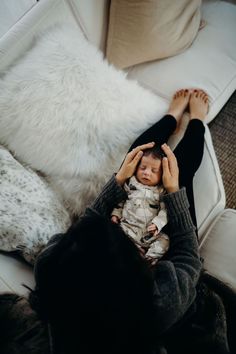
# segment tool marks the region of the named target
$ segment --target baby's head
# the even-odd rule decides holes
[[[136,170],[135,176],[137,180],[141,183],[145,185],[151,186],[155,186],[161,182],[162,176],[162,159],[164,155],[160,148],[155,146],[154,148],[144,150],[143,155],[138,166]]]

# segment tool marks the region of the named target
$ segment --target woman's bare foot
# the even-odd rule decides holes
[[[188,105],[191,91],[187,89],[183,89],[178,91],[177,91],[173,97],[167,114],[174,116],[178,123],[181,118],[184,112]]]
[[[202,90],[197,90],[195,89],[191,94],[189,102],[190,118],[191,119],[199,119],[203,121],[205,118],[208,112],[209,104],[209,99],[207,94]]]

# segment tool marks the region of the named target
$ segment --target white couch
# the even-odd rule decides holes
[[[236,22],[236,5],[221,1],[206,0],[203,4],[202,12],[207,24],[199,33],[192,45],[185,52],[173,57],[158,61],[143,64],[127,69],[128,78],[137,80],[141,85],[151,90],[159,96],[162,107],[164,113],[173,94],[177,89],[184,87],[200,87],[207,91],[210,96],[211,104],[207,119],[207,123],[213,119],[227,101],[236,88],[236,48],[235,44]],[[194,190],[196,202],[196,209],[199,228],[200,244],[201,253],[205,260],[205,267],[209,272],[229,285],[236,291],[236,264],[234,253],[236,246],[236,210],[225,209],[225,193],[209,130],[206,127],[204,159],[194,181]],[[4,71],[19,55],[25,51],[29,42],[33,36],[54,23],[67,22],[81,28],[89,41],[102,50],[105,48],[106,35],[109,11],[109,0],[42,0],[37,3],[6,32],[0,39],[0,72]],[[35,286],[32,269],[28,264],[7,254],[0,254],[0,292],[9,291],[24,294],[28,291],[21,284],[23,283],[31,287]]]

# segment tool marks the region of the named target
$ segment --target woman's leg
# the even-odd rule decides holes
[[[168,140],[169,137],[175,129],[177,124],[176,120],[173,116],[169,115],[165,115],[163,118],[148,129],[138,137],[130,147],[129,150],[130,151],[137,146],[147,143],[151,142],[155,142],[156,144],[160,145],[164,143]]]
[[[178,162],[179,170],[179,180],[180,186],[185,186],[190,206],[190,213],[194,224],[197,229],[197,224],[195,208],[193,190],[193,180],[194,176],[200,165],[202,160],[204,148],[204,138],[205,128],[202,121],[198,119],[194,119],[190,121],[183,138],[174,151],[176,157]]]
[[[204,137],[205,129],[203,121],[207,113],[208,107],[208,97],[203,91],[199,90],[195,90],[191,95],[189,103],[190,113],[190,121],[183,138],[176,148],[174,152],[178,162],[179,170],[179,174],[180,186],[185,186],[189,201],[190,205],[190,211],[194,225],[197,227],[197,223],[195,209],[193,190],[193,180],[194,176],[200,165],[202,160],[204,148]]]
[[[166,142],[175,129],[178,122],[181,118],[184,111],[189,101],[190,93],[188,90],[181,90],[176,92],[170,105],[167,115],[163,117],[163,118],[148,129],[142,134],[137,138],[131,146],[129,150],[130,151],[137,146],[153,141],[160,146],[161,145]]]

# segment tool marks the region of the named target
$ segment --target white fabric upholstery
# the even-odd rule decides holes
[[[15,292],[21,295],[27,294],[28,290],[21,285],[24,284],[28,286],[28,287],[33,288],[35,283],[34,280],[33,271],[32,267],[18,259],[2,253],[0,253],[0,293],[7,292]]]
[[[199,169],[196,174],[194,178],[194,196],[195,200],[196,214],[198,225],[199,239],[201,239],[204,233],[212,221],[217,215],[221,211],[225,208],[225,194],[222,180],[219,168],[212,143],[210,132],[208,127],[206,125],[205,139],[204,154],[202,162]]]
[[[201,30],[193,43],[185,52],[173,57],[145,64],[138,65],[128,69],[128,77],[137,80],[145,87],[150,89],[158,95],[169,101],[176,90],[187,87],[202,88],[210,95],[210,108],[207,120],[208,123],[214,118],[224,105],[234,91],[236,86],[236,44],[235,40],[236,28],[236,5],[220,1],[216,3],[209,1],[203,6],[203,17],[206,21],[206,26]]]
[[[17,0],[19,1],[11,0],[1,0],[0,3],[0,37],[6,33],[9,29],[12,26],[28,11],[36,4],[36,0]]]
[[[73,13],[81,27],[84,33],[88,40],[99,48],[103,51],[105,50],[106,39],[107,27],[109,12],[109,6],[110,0],[100,0],[96,1],[92,0],[67,0]]]
[[[36,34],[38,34],[54,24],[61,23],[68,23],[72,26],[78,27],[78,23],[70,9],[70,7],[66,0],[40,0],[37,4],[20,19],[0,40],[0,71],[3,72],[7,68],[29,48],[29,44],[34,40]]]
[[[236,270],[235,261],[236,239],[236,210],[226,209],[218,215],[208,230],[203,239],[201,243],[200,250],[201,254],[204,259],[204,266],[207,271],[212,275],[226,283],[236,291]]]

